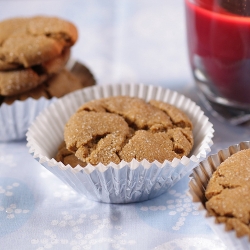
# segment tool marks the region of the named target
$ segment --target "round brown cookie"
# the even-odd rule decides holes
[[[39,75],[32,69],[30,68],[28,69],[24,69],[16,71],[12,71],[0,72],[0,94],[4,96],[10,96],[18,94],[34,88],[40,84],[48,78],[48,75],[45,74]]]
[[[78,159],[73,153],[68,150],[67,150],[65,142],[64,142],[59,146],[57,154],[55,158],[58,162],[62,162],[65,166],[66,165],[70,164],[69,165],[74,168],[75,167],[78,165],[85,167],[87,164]]]
[[[85,162],[95,165],[99,163],[107,164],[111,162],[118,164],[121,160],[130,161],[135,158],[139,161],[146,159],[150,162],[156,160],[162,163],[165,159],[171,161],[175,157],[179,158],[190,153],[193,143],[192,127],[191,122],[187,116],[183,116],[184,113],[175,108],[176,117],[182,117],[185,122],[179,122],[175,123],[169,115],[165,111],[145,102],[143,99],[126,96],[116,96],[92,101],[84,104],[77,111],[69,120],[65,126],[64,137],[67,149],[74,153],[76,157]],[[159,105],[164,106],[164,102],[157,102]],[[174,109],[171,105],[167,108]],[[185,128],[184,124],[189,124]]]
[[[82,75],[81,76],[77,76],[73,73],[72,72],[65,69],[60,72],[59,74],[55,75],[45,83],[46,87],[46,91],[48,92],[50,97],[59,97],[57,98],[64,96],[64,95],[79,89],[81,89],[88,86],[92,86],[95,85],[95,81],[94,77],[88,68],[82,65],[83,66],[81,67],[86,69]]]
[[[89,70],[85,70],[86,76],[81,79],[80,79],[66,69],[63,69],[63,70],[49,78],[49,79],[35,88],[18,95],[4,97],[3,102],[7,104],[12,104],[14,101],[19,100],[25,100],[30,97],[35,99],[39,99],[41,97],[49,98],[56,97],[60,98],[64,95],[87,86],[90,86],[95,84],[95,80],[91,72]]]
[[[30,97],[34,99],[38,99],[42,97],[49,99],[49,96],[47,92],[46,91],[46,86],[44,84],[40,84],[35,88],[29,91],[23,93],[19,95],[9,96],[4,97],[3,102],[9,105],[10,105],[17,100],[23,101]]]
[[[4,96],[12,96],[20,94],[35,88],[50,77],[51,75],[59,72],[66,64],[69,58],[70,54],[70,50],[66,49],[59,57],[43,63],[43,64],[29,68],[15,70],[7,71],[0,71],[0,94]]]
[[[54,17],[36,16],[38,17],[10,19],[0,22],[0,70],[13,69],[15,65],[18,67],[22,66],[27,68],[32,66],[37,65],[57,57],[61,55],[63,50],[73,45],[76,41],[78,36],[76,27],[72,23],[62,19]]]
[[[206,203],[206,207],[209,214],[217,217],[217,221],[226,223],[228,230],[235,229],[238,236],[247,235],[250,237],[250,229],[249,225],[250,217],[250,148],[246,150],[242,150],[234,154],[225,160],[217,169],[213,174],[209,182],[205,192],[206,197],[208,200]]]
[[[226,188],[231,188],[231,189],[239,187],[246,185],[250,185],[250,149],[242,150],[234,154],[228,158],[223,162],[221,164],[213,174],[207,186],[205,194],[207,199],[208,199],[221,193]]]

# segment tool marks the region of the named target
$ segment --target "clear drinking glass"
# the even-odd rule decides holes
[[[236,120],[239,118],[243,121],[250,120],[250,0],[185,0],[187,36],[189,56],[190,64],[195,81],[201,95],[208,104],[224,118]],[[235,121],[235,125],[240,122]]]

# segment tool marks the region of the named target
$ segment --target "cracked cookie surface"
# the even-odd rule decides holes
[[[250,236],[250,148],[245,150],[242,150],[234,154],[225,160],[217,169],[213,174],[209,182],[205,192],[206,197],[208,200],[206,203],[206,207],[209,214],[215,216],[218,222],[222,222],[226,224],[226,229],[228,230],[235,229],[238,237],[246,235]]]
[[[73,153],[68,150],[67,150],[65,142],[62,142],[58,149],[58,152],[55,158],[59,163],[60,161],[64,163],[64,165],[69,165],[74,168],[75,167],[78,165],[85,167],[86,165],[87,164],[77,158]]]
[[[173,106],[160,101],[152,100],[148,103],[142,99],[128,96],[117,96],[90,101],[81,106],[77,111],[69,120],[65,126],[64,137],[67,149],[75,154],[76,157],[82,161],[94,165],[99,163],[108,164],[112,162],[117,164],[122,160],[129,162],[133,159],[140,161],[146,159],[150,162],[156,160],[162,163],[166,160],[172,161],[174,157],[179,158],[189,154],[193,146],[192,124],[189,118],[180,110]]]
[[[25,18],[16,18],[5,20],[0,23],[0,70],[6,70],[15,69],[21,67],[27,68],[48,61],[61,55],[63,50],[72,46],[76,42],[78,34],[75,26],[70,22],[56,17],[36,16],[37,17]]]

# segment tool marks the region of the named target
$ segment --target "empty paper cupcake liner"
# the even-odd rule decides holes
[[[57,98],[50,99],[50,100],[43,97],[37,100],[29,98],[24,101],[16,101],[10,105],[3,103],[0,107],[0,141],[4,142],[8,141],[25,139],[28,128],[37,115],[46,107],[53,102]]]
[[[216,154],[211,155],[206,159],[200,162],[198,166],[194,168],[190,176],[189,189],[189,193],[192,198],[194,203],[196,203],[199,208],[200,213],[202,214],[208,224],[211,228],[220,238],[229,249],[245,250],[250,249],[250,243],[248,237],[246,236],[239,238],[236,235],[235,230],[227,231],[225,229],[225,223],[216,223],[216,218],[213,216],[209,216],[206,209],[205,204],[207,200],[205,196],[205,191],[209,181],[212,175],[216,170],[222,162],[232,155],[242,150],[250,148],[250,141],[246,141],[238,144],[233,145],[228,148],[221,150]]]
[[[185,175],[191,171],[193,167],[197,165],[199,161],[205,159],[212,143],[212,139],[214,131],[213,126],[200,108],[193,101],[178,93],[164,88],[139,84],[119,84],[115,85],[107,85],[90,87],[76,91],[63,97],[44,110],[37,118],[28,130],[27,136],[28,146],[32,155],[47,169],[53,173],[80,194],[84,195],[88,198],[97,201],[108,203],[126,203],[144,201],[158,196],[163,193],[172,186]],[[172,104],[186,113],[193,123],[194,145],[193,149],[189,157],[184,157],[181,159],[174,158],[172,162],[166,161],[162,164],[157,161],[150,163],[144,159],[141,163],[134,159],[130,163],[123,161],[117,165],[112,163],[107,166],[100,164],[93,166],[89,164],[84,168],[78,166],[75,168],[56,161],[52,158],[57,154],[58,147],[63,140],[64,126],[68,120],[82,104],[91,100],[109,97],[123,95],[142,98],[147,101],[152,99],[159,100]]]

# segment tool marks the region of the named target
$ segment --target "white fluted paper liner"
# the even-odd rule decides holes
[[[29,98],[24,101],[16,101],[10,105],[3,103],[0,107],[0,141],[8,141],[25,139],[28,128],[37,115],[46,107],[53,102],[56,98],[51,99],[47,99],[43,97],[37,100]]]
[[[108,85],[89,87],[67,95],[51,105],[40,114],[28,130],[27,136],[28,146],[32,155],[46,168],[79,193],[84,195],[90,199],[107,203],[125,203],[142,201],[154,198],[165,192],[168,188],[172,186],[192,169],[198,162],[206,157],[212,143],[213,131],[213,126],[200,108],[193,101],[178,93],[164,88],[139,84],[119,84],[115,85]],[[141,162],[133,160],[129,163],[123,161],[117,165],[112,163],[107,166],[100,164],[93,166],[89,164],[84,168],[78,166],[74,169],[61,163],[56,162],[53,158],[57,154],[58,147],[63,140],[64,127],[69,118],[82,104],[91,100],[113,96],[124,95],[142,98],[148,101],[152,99],[161,100],[169,103],[184,111],[190,118],[194,127],[194,146],[190,157],[183,157],[181,160],[176,158],[171,162],[166,161],[162,164],[156,161],[151,163],[145,160]]]
[[[211,228],[220,238],[229,249],[246,250],[250,250],[250,244],[249,240],[247,236],[239,238],[236,235],[235,230],[227,231],[225,229],[225,224],[221,223],[219,224],[215,222],[215,216],[209,216],[205,207],[206,198],[205,195],[205,191],[208,183],[213,173],[223,161],[224,161],[230,156],[244,149],[250,148],[250,141],[246,141],[238,144],[233,145],[228,148],[219,151],[217,154],[211,155],[206,159],[200,162],[198,166],[194,168],[190,176],[189,189],[189,193],[193,200],[196,204],[204,218],[207,223]]]

